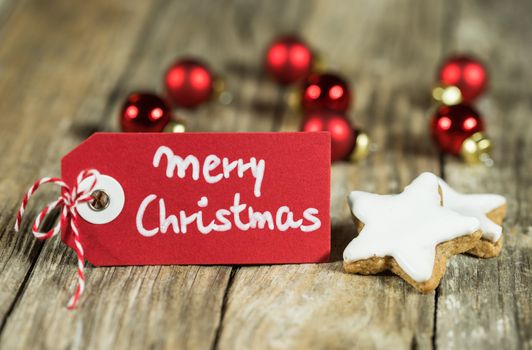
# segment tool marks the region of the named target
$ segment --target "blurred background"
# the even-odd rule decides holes
[[[221,1],[65,0],[0,0],[0,221],[0,316],[0,347],[11,348],[115,348],[390,348],[530,348],[532,321],[530,311],[531,260],[532,136],[529,124],[532,113],[532,0],[431,1],[397,0],[362,1],[318,0]],[[60,158],[95,131],[123,131],[123,118],[136,117],[143,107],[129,100],[130,94],[149,92],[168,100],[167,71],[179,59],[190,56],[207,64],[214,80],[223,82],[225,98],[209,98],[193,109],[171,104],[171,118],[191,131],[300,131],[306,112],[301,109],[305,83],[280,84],[265,67],[267,48],[283,34],[298,36],[319,59],[319,71],[333,71],[345,81],[351,94],[349,107],[340,112],[349,125],[364,131],[370,138],[370,153],[365,159],[335,162],[331,174],[332,263],[319,265],[230,267],[165,266],[88,269],[89,292],[75,316],[64,311],[68,283],[74,283],[74,255],[56,240],[43,244],[28,235],[13,235],[11,229],[18,204],[27,186],[40,177],[59,174]],[[460,191],[501,193],[508,199],[508,215],[505,225],[505,247],[499,259],[482,260],[461,256],[450,261],[446,276],[436,293],[421,296],[392,275],[369,278],[342,273],[341,254],[355,232],[344,196],[355,189],[384,193],[400,192],[420,171],[433,171]],[[461,158],[446,154],[431,138],[430,121],[440,104],[431,97],[433,88],[441,84],[439,76],[443,61],[464,54],[481,62],[489,79],[481,95],[471,101],[492,143],[492,166],[468,166]],[[163,112],[151,108],[150,115],[157,120]],[[44,205],[46,197],[39,199],[34,206]]]
[[[119,130],[119,110],[128,94],[135,91],[151,91],[164,95],[164,74],[173,62],[182,57],[194,57],[202,60],[222,79],[232,98],[230,105],[212,103],[193,110],[176,110],[174,114],[185,119],[189,131],[260,131],[274,129],[298,129],[299,123],[280,122],[290,110],[290,96],[269,78],[264,68],[265,53],[269,44],[281,34],[296,34],[317,53],[325,68],[338,73],[350,84],[354,97],[347,115],[354,123],[365,127],[376,143],[383,126],[398,132],[404,128],[422,143],[427,133],[426,123],[435,106],[430,97],[430,91],[437,82],[438,68],[443,60],[455,54],[473,55],[484,63],[489,73],[489,90],[477,104],[489,128],[502,128],[502,123],[515,122],[515,118],[494,118],[498,116],[519,113],[530,94],[529,45],[531,30],[526,17],[530,10],[530,2],[438,1],[272,1],[264,2],[242,1],[182,1],[65,3],[57,1],[17,3],[5,0],[0,15],[4,23],[2,71],[6,101],[17,101],[18,108],[4,102],[3,114],[29,115],[47,113],[47,119],[60,118],[62,123],[86,133],[92,130]],[[9,127],[22,128],[20,116]],[[409,117],[399,122],[397,114],[408,113]],[[13,81],[22,88],[13,90]]]

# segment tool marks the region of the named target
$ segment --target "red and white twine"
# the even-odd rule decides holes
[[[96,183],[96,179],[99,172],[93,169],[88,169],[78,173],[76,186],[70,188],[64,181],[59,178],[53,178],[45,177],[35,182],[29,189],[25,195],[18,211],[15,226],[15,231],[19,231],[22,218],[26,207],[30,198],[40,186],[49,183],[57,184],[61,189],[61,193],[58,199],[48,204],[39,214],[35,220],[32,228],[32,232],[35,237],[41,240],[45,240],[54,236],[61,232],[71,231],[73,235],[74,243],[74,250],[77,256],[77,277],[78,281],[75,292],[72,296],[68,303],[68,309],[75,309],[79,299],[85,288],[84,265],[84,252],[82,244],[80,240],[78,225],[78,216],[76,208],[78,204],[92,200],[92,192]],[[62,208],[59,222],[51,229],[47,232],[43,232],[39,231],[40,224],[49,212],[56,208]],[[79,187],[80,183],[89,178],[93,179],[88,185],[81,189]]]

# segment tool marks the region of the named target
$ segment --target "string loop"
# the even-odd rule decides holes
[[[21,221],[28,203],[31,197],[39,187],[45,184],[51,183],[59,186],[61,191],[59,197],[47,205],[39,214],[36,218],[32,227],[32,232],[35,237],[41,240],[46,240],[62,232],[72,231],[74,242],[74,248],[77,258],[77,283],[76,290],[68,302],[68,309],[75,309],[80,298],[85,288],[84,263],[84,251],[79,235],[77,206],[82,203],[87,202],[93,199],[91,194],[96,184],[99,173],[96,169],[87,169],[80,172],[77,177],[76,185],[72,188],[65,183],[62,179],[46,177],[35,182],[29,189],[25,195],[18,211],[14,228],[17,233],[20,229]],[[39,228],[46,215],[56,208],[61,208],[60,220],[56,225],[47,232],[40,231]],[[80,184],[87,179],[91,179],[88,186],[84,186],[80,189]]]

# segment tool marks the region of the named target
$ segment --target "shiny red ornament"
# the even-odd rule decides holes
[[[155,94],[149,93],[136,92],[129,95],[121,110],[120,119],[120,123],[122,131],[129,132],[161,132],[169,122],[171,118],[171,110],[167,103],[161,98]]]
[[[461,101],[467,103],[472,101],[482,94],[486,88],[488,81],[488,76],[486,68],[481,62],[474,58],[466,56],[457,56],[447,59],[441,66],[438,73],[440,83],[445,86],[455,86],[461,91]]]
[[[331,73],[325,73],[323,74],[313,74],[308,77],[305,83],[302,93],[301,102],[303,110],[307,112],[317,110],[325,110],[325,109],[337,112],[345,112],[349,107],[351,100],[351,91],[346,81],[338,75]]]
[[[306,43],[296,37],[290,36],[284,36],[274,41],[267,50],[265,62],[266,69],[277,82],[286,85],[292,84],[302,80],[307,77],[311,70],[313,62],[313,55]]]
[[[166,72],[165,81],[167,93],[170,99],[176,107],[189,108],[194,108],[207,101],[213,96],[213,88],[214,78],[212,73],[207,65],[195,59],[182,59],[175,62]]]
[[[312,132],[326,131],[330,133],[331,137],[331,161],[345,160],[351,153],[355,146],[356,133],[352,125],[344,114],[328,111],[316,111],[306,115],[301,127],[301,131]]]
[[[464,141],[475,133],[484,131],[484,123],[478,112],[468,105],[461,104],[452,106],[440,106],[431,119],[431,132],[434,140],[442,151],[456,155],[460,154]]]

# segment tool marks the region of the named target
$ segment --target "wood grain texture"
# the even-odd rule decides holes
[[[127,26],[143,16],[143,8],[131,9],[125,6],[101,4],[101,8],[93,9],[80,5],[71,5],[52,2],[45,5],[37,2],[9,4],[10,12],[2,24],[2,44],[0,48],[0,63],[1,71],[0,88],[4,98],[0,106],[0,151],[2,178],[0,189],[2,204],[0,219],[1,234],[0,241],[0,267],[0,309],[3,329],[17,300],[24,293],[24,285],[29,278],[43,245],[28,234],[28,222],[24,223],[21,233],[17,235],[13,232],[14,216],[22,194],[37,177],[58,173],[59,157],[80,141],[79,137],[71,132],[72,118],[88,117],[77,113],[87,108],[96,100],[105,99],[105,93],[98,93],[108,89],[110,81],[101,77],[113,77],[120,68],[120,62],[126,58],[120,50],[109,54],[107,48],[128,37]],[[52,193],[38,195],[30,206],[28,216],[35,216],[35,210],[52,198]],[[71,11],[85,12],[86,16],[80,22],[67,15]],[[102,25],[102,8],[107,13],[108,21]],[[65,42],[72,42],[73,38],[82,45],[65,46]],[[101,26],[101,32],[91,32],[94,26]]]
[[[181,267],[89,268],[87,272],[87,289],[93,292],[94,299],[87,294],[73,316],[63,307],[69,293],[62,285],[74,285],[74,256],[57,241],[46,245],[34,264],[34,269],[19,298],[17,306],[8,316],[0,342],[9,347],[69,348],[79,346],[113,348],[147,347],[166,348],[207,348],[214,344],[227,283],[231,271],[231,267]],[[209,60],[214,69],[225,70],[224,63],[234,70],[226,79],[228,87],[235,87],[234,101],[229,107],[214,103],[204,108],[184,114],[191,130],[246,131],[268,131],[272,129],[272,114],[277,103],[277,90],[274,85],[264,79],[264,75],[252,56],[246,56],[249,44],[239,26],[230,27],[232,22],[247,17],[255,8],[247,3],[228,9],[224,6],[213,7],[211,3],[171,3],[162,2],[138,10],[145,16],[132,22],[133,28],[123,28],[131,37],[125,41],[130,46],[122,48],[121,69],[116,69],[113,82],[106,90],[110,100],[101,97],[89,110],[83,110],[84,118],[71,118],[72,126],[67,132],[75,134],[78,141],[94,130],[116,130],[118,103],[130,90],[161,90],[161,77],[171,60],[180,55],[199,55],[207,49],[222,51],[221,55]],[[234,29],[213,36],[208,33],[194,30],[195,25],[202,22]],[[30,335],[44,328],[51,330],[36,343]],[[256,44],[264,46],[269,39],[260,29]],[[36,303],[39,294],[50,295],[48,302]],[[73,8],[73,14],[81,17],[83,8]],[[57,3],[56,11],[66,11],[64,3]],[[60,147],[71,148],[75,144],[62,142]],[[110,28],[102,27],[102,35],[110,32]],[[179,44],[169,46],[163,44],[172,40]],[[54,313],[48,313],[50,307],[61,309]],[[65,335],[58,341],[56,335],[59,331]],[[259,104],[255,105],[258,96],[265,99]],[[110,45],[95,48],[105,51]],[[104,11],[99,7],[94,7],[94,12]],[[33,314],[29,322],[21,322]],[[178,30],[184,26],[191,30]],[[64,74],[75,73],[72,69]],[[252,52],[259,51],[258,45]],[[151,18],[158,18],[153,24]]]
[[[277,349],[410,348],[532,348],[531,293],[532,278],[531,267],[532,138],[528,126],[532,109],[529,62],[532,27],[526,17],[532,9],[528,1],[494,2],[483,1],[427,3],[412,0],[388,1],[232,1],[215,3],[208,1],[95,1],[91,2],[55,0],[49,2],[0,0],[0,94],[0,249],[0,348],[221,349],[273,348]],[[28,231],[29,220],[25,220],[21,234],[12,231],[15,212],[24,191],[37,177],[59,174],[59,158],[94,131],[118,131],[117,113],[125,96],[134,89],[162,92],[162,75],[173,58],[184,55],[202,56],[225,80],[234,99],[231,104],[212,103],[192,111],[177,111],[192,131],[296,131],[301,121],[298,110],[288,107],[295,91],[280,88],[266,78],[261,66],[263,50],[276,33],[300,32],[324,57],[328,67],[343,73],[355,88],[355,104],[349,114],[353,122],[367,130],[376,146],[368,159],[358,164],[338,163],[331,168],[332,263],[321,264],[233,267],[172,266],[93,268],[87,269],[87,291],[78,310],[70,313],[64,308],[75,283],[75,256],[58,241],[37,242]],[[505,246],[499,258],[486,260],[463,256],[450,259],[447,273],[436,292],[423,296],[394,275],[358,276],[342,272],[341,253],[356,232],[344,197],[353,189],[396,194],[423,170],[442,175],[458,190],[502,193],[509,199]],[[472,51],[489,62],[492,77],[491,92],[478,103],[495,145],[494,168],[468,167],[451,158],[440,161],[427,133],[427,119],[434,108],[428,94],[441,56],[458,50]],[[38,195],[29,207],[28,218],[56,195],[50,191]]]
[[[531,104],[529,96],[532,92],[531,84],[521,85],[531,74],[519,61],[532,53],[529,45],[525,44],[532,36],[532,27],[519,23],[511,24],[512,18],[517,18],[520,11],[531,11],[530,3],[508,3],[503,6],[495,2],[488,4],[480,1],[472,3],[456,3],[457,15],[448,33],[446,50],[453,51],[465,48],[479,56],[489,58],[492,75],[491,90],[480,102],[477,107],[486,120],[489,135],[494,143],[494,167],[469,167],[454,159],[448,158],[445,163],[446,178],[450,185],[463,192],[496,193],[504,195],[508,201],[508,213],[503,229],[505,240],[501,256],[494,259],[477,259],[466,255],[454,260],[448,265],[448,277],[440,286],[437,310],[437,331],[436,346],[450,349],[477,348],[507,349],[532,348],[532,238],[530,234],[532,187],[532,136],[529,131]],[[503,54],[501,47],[507,45],[516,48],[514,54]],[[523,77],[517,79],[517,73]],[[513,28],[510,34],[509,27]]]
[[[464,256],[451,262],[448,271],[449,276],[440,287],[437,311],[437,344],[445,348],[468,348],[478,346],[493,348],[528,348],[532,346],[531,339],[532,319],[531,311],[532,292],[530,288],[532,284],[532,243],[529,221],[530,210],[522,212],[522,208],[527,208],[532,198],[529,190],[531,185],[530,166],[523,158],[532,151],[530,136],[523,135],[520,131],[528,121],[529,114],[512,113],[513,125],[492,133],[493,139],[498,148],[495,152],[495,166],[489,169],[483,168],[470,168],[454,161],[447,162],[445,170],[448,182],[458,190],[483,193],[490,192],[503,194],[507,198],[509,211],[503,229],[505,240],[502,252],[498,258],[488,259],[476,259],[472,257]]]
[[[423,72],[431,69],[438,52],[437,41],[432,41],[434,57],[416,60],[419,71],[407,70],[400,73],[392,72],[396,61],[406,63],[408,59],[404,52],[396,52],[392,46],[371,46],[375,42],[393,42],[401,39],[408,33],[405,24],[410,18],[397,16],[390,20],[384,13],[406,13],[403,9],[411,5],[407,2],[378,2],[371,5],[372,19],[367,19],[367,13],[358,12],[348,4],[340,2],[334,4],[318,2],[300,30],[318,47],[325,47],[327,58],[347,72],[347,76],[361,94],[357,99],[357,108],[351,115],[355,122],[366,127],[379,147],[366,161],[359,164],[340,163],[333,166],[331,179],[332,255],[333,263],[309,265],[242,267],[236,273],[229,292],[219,345],[221,349],[248,348],[295,349],[391,348],[432,347],[435,294],[420,295],[406,283],[391,275],[365,277],[346,274],[342,269],[341,255],[346,244],[354,237],[355,231],[346,202],[346,195],[351,190],[357,189],[387,193],[398,192],[420,172],[427,170],[439,173],[437,157],[426,135],[426,109],[431,103],[427,100],[422,103],[412,101],[413,92],[403,88],[426,79]],[[351,57],[334,53],[354,48],[366,48],[362,55],[381,55],[384,71],[352,71]],[[298,112],[287,108],[282,115],[281,131],[297,131],[300,120]],[[411,54],[427,46],[430,36],[439,36],[438,27],[431,31],[416,31],[422,36],[408,39],[419,44],[419,48],[412,48]],[[403,32],[381,31],[359,31],[362,20],[367,28],[380,28],[386,19],[392,28],[405,28]],[[343,13],[342,31],[334,34],[320,29],[334,27],[334,13]],[[437,22],[441,14],[436,7],[419,10]],[[421,22],[409,23],[413,28],[424,25],[425,17]],[[388,74],[396,76],[392,81],[386,79]],[[418,92],[422,93],[422,87],[417,85]],[[337,40],[329,40],[335,34]]]

